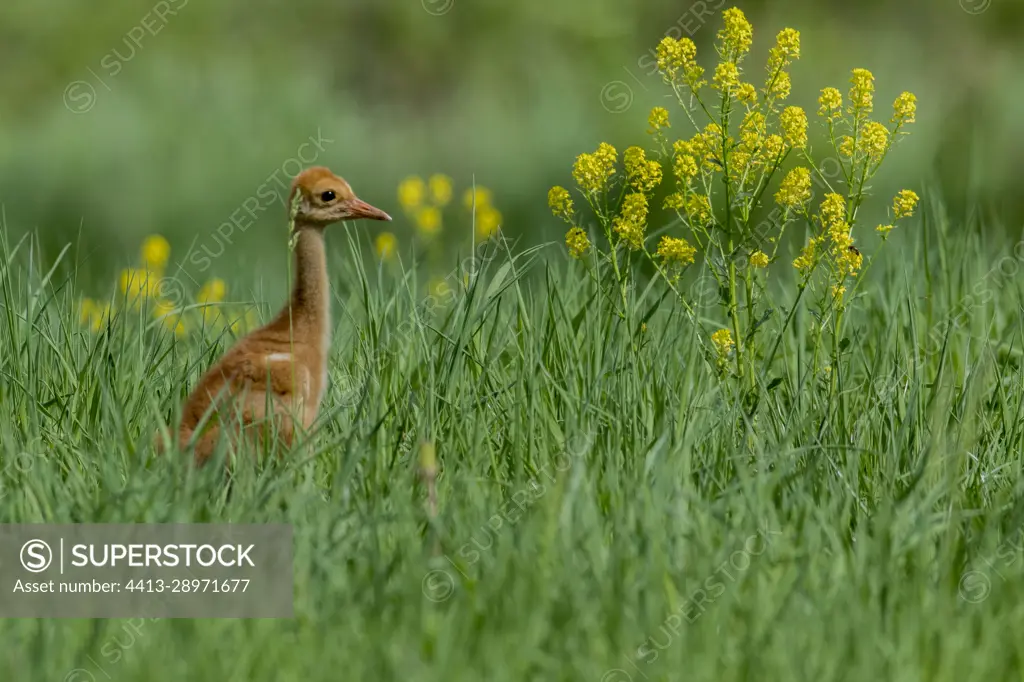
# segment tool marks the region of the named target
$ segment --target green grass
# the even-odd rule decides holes
[[[427,304],[414,276],[376,270],[339,228],[329,235],[337,322],[329,389],[311,455],[294,453],[281,462],[244,459],[229,489],[219,466],[193,471],[182,457],[156,457],[149,446],[154,426],[172,419],[197,375],[232,342],[231,335],[195,329],[183,340],[122,315],[96,335],[79,327],[75,310],[79,282],[98,275],[75,263],[73,248],[54,267],[4,236],[0,278],[0,522],[285,522],[294,526],[294,620],[118,621],[7,620],[0,625],[0,671],[9,680],[255,682],[362,680],[928,680],[1018,679],[1024,669],[1024,563],[1021,546],[1024,379],[1019,363],[1020,277],[991,273],[1011,251],[974,224],[935,219],[936,211],[871,270],[872,282],[853,309],[842,380],[848,438],[839,437],[838,401],[823,378],[807,376],[808,349],[800,339],[813,317],[800,311],[770,371],[759,376],[760,398],[753,420],[705,364],[679,306],[664,300],[638,330],[649,300],[629,322],[609,314],[608,303],[558,248],[478,251],[470,277],[456,266],[442,301]],[[437,517],[431,517],[419,464],[419,442],[437,445]],[[221,273],[236,292],[260,283],[240,273]],[[968,294],[977,301],[959,315]]]

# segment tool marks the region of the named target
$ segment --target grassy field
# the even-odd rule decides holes
[[[4,522],[285,522],[294,526],[294,620],[3,621],[0,673],[7,680],[254,682],[369,680],[872,680],[1018,680],[1024,671],[1024,595],[1022,441],[1024,437],[1024,376],[1020,364],[1020,250],[974,221],[947,218],[934,206],[899,235],[850,312],[839,393],[810,367],[804,332],[815,318],[802,309],[782,336],[776,358],[758,370],[755,410],[709,369],[679,304],[631,291],[632,314],[609,314],[610,300],[558,246],[507,246],[494,239],[453,263],[443,287],[429,298],[414,275],[367,259],[364,226],[329,233],[336,324],[329,390],[310,456],[294,454],[279,462],[244,458],[229,489],[219,466],[193,471],[183,457],[153,455],[153,428],[172,419],[197,376],[234,338],[217,324],[176,335],[128,305],[95,332],[79,323],[77,308],[84,282],[97,281],[72,246],[56,262],[36,256],[32,242],[3,239],[0,280],[0,519]],[[285,298],[242,271],[224,273],[237,300],[265,300],[262,320]],[[436,454],[436,511],[429,496],[430,442]],[[769,339],[780,333],[782,314],[767,321]]]

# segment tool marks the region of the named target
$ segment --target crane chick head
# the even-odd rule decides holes
[[[363,201],[356,196],[347,182],[324,167],[311,167],[299,174],[292,183],[289,205],[293,205],[297,196],[299,200],[295,217],[296,222],[310,223],[322,226],[344,220],[366,219],[390,221],[391,217],[383,211]]]

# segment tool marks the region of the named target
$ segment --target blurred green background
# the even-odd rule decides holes
[[[704,66],[713,67],[712,45],[724,9],[735,3],[693,0],[362,0],[285,3],[267,0],[125,0],[115,3],[83,3],[76,0],[6,0],[0,8],[0,199],[9,236],[38,230],[48,250],[80,240],[82,257],[100,272],[134,262],[144,235],[159,232],[171,241],[173,262],[199,246],[270,179],[294,172],[303,142],[321,137],[323,148],[300,153],[345,175],[363,198],[393,213],[399,242],[405,244],[412,227],[398,205],[397,186],[409,174],[445,173],[454,179],[456,196],[438,241],[445,247],[465,244],[471,233],[457,197],[474,181],[491,189],[506,232],[528,244],[561,239],[565,227],[550,215],[544,198],[551,184],[569,184],[572,159],[604,139],[616,145],[646,144],[646,112],[666,95],[649,52],[667,32],[694,37]],[[1024,2],[1016,0],[743,1],[738,3],[755,27],[755,48],[747,71],[757,74],[778,30],[789,25],[802,32],[803,56],[793,69],[793,102],[814,111],[819,89],[831,84],[846,92],[849,69],[866,66],[876,74],[878,111],[886,112],[896,94],[909,89],[919,97],[918,122],[876,181],[877,206],[884,209],[892,192],[904,186],[939,193],[955,215],[979,205],[1016,236],[1024,207],[1018,187],[1024,141]],[[284,271],[284,208],[279,204],[261,211],[255,224],[232,237],[229,265]],[[679,116],[673,133],[689,135]]]

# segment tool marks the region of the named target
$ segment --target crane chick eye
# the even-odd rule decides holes
[[[320,197],[322,201],[327,202],[333,201],[335,198],[335,193],[329,190],[323,192]]]

